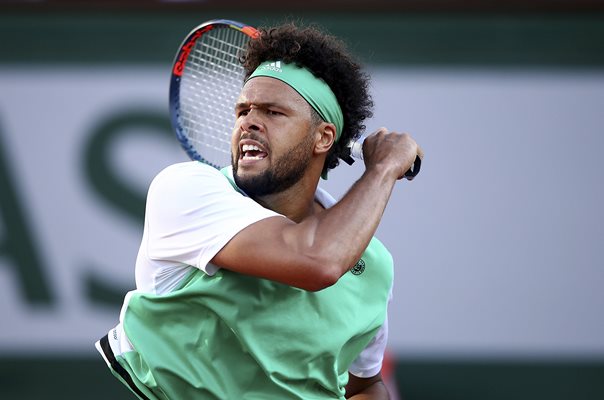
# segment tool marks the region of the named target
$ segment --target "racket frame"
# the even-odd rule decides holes
[[[257,37],[260,33],[253,27],[233,20],[221,19],[216,19],[202,23],[191,31],[182,42],[176,55],[172,67],[169,91],[169,104],[170,120],[176,136],[181,146],[192,160],[197,160],[219,169],[225,166],[217,165],[207,160],[201,155],[190,141],[188,136],[180,121],[181,107],[180,102],[181,82],[182,76],[187,60],[197,41],[206,33],[217,28],[228,28],[237,30],[247,35],[251,39]]]

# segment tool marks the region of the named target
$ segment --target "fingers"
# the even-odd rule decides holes
[[[366,157],[365,159],[366,167],[370,168],[373,165],[386,165],[391,168],[396,172],[398,179],[405,178],[413,178],[419,171],[419,165],[424,156],[424,151],[408,133],[402,133],[390,131],[386,127],[381,127],[366,138],[363,148]],[[419,160],[415,160],[419,157]]]

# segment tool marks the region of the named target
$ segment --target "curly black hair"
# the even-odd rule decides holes
[[[365,128],[364,120],[373,115],[373,102],[368,90],[369,84],[369,76],[362,70],[360,65],[348,51],[344,42],[314,26],[300,26],[292,22],[275,27],[267,28],[259,28],[260,36],[250,41],[241,59],[245,72],[246,80],[263,61],[280,60],[286,63],[294,63],[309,69],[315,76],[324,80],[334,93],[343,112],[344,124],[340,139],[331,148],[326,159],[323,171],[334,168],[339,164],[339,158],[343,158],[348,154],[346,150],[350,139],[357,139]]]

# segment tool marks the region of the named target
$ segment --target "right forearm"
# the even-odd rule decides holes
[[[319,258],[325,258],[332,267],[338,270],[334,273],[339,277],[358,261],[378,227],[389,199],[396,180],[388,171],[376,168],[366,170],[362,177],[355,183],[341,200],[331,208],[308,219],[299,224],[299,229],[307,239],[309,253]]]

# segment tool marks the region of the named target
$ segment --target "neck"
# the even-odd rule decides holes
[[[254,197],[254,200],[263,206],[285,216],[291,220],[298,223],[310,216],[321,210],[322,206],[315,201],[315,194],[318,183],[318,177],[310,177],[307,175],[291,187],[286,190],[279,193],[262,196]]]

